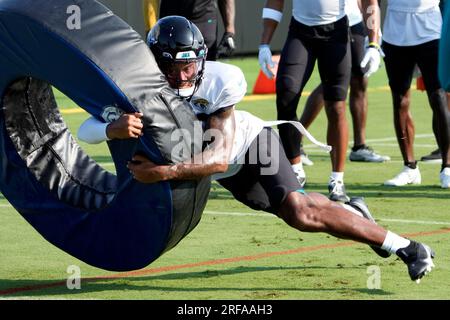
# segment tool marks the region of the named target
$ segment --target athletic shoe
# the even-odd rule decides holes
[[[294,172],[301,187],[303,189],[306,184],[306,174],[302,166],[298,165],[292,165],[292,168]]]
[[[421,184],[421,176],[418,166],[416,169],[412,169],[406,166],[404,166],[403,170],[396,176],[392,179],[388,180],[384,182],[384,185],[389,186],[404,186],[409,184],[413,184],[416,185]]]
[[[329,195],[329,199],[333,201],[341,202],[346,203],[350,201],[350,199],[346,194],[345,187],[343,181],[336,180],[332,179],[331,178],[328,185]]]
[[[347,204],[360,212],[363,216],[363,217],[372,222],[376,224],[375,220],[371,214],[366,203],[365,204],[364,198],[360,197],[352,197],[348,203]],[[391,253],[380,248],[381,247],[374,246],[370,246],[379,256],[383,258],[387,258],[391,256]]]
[[[433,151],[428,155],[421,157],[421,161],[423,162],[430,163],[442,163],[442,158],[441,153],[439,149],[437,149]]]
[[[303,165],[309,166],[313,166],[314,164],[312,160],[310,159],[309,158],[305,151],[304,150],[302,146],[300,149],[301,162],[302,160]]]
[[[441,187],[445,189],[449,189],[450,187],[450,168],[446,167],[448,168],[444,168],[444,170],[440,173],[440,177]]]
[[[432,270],[435,266],[432,260],[435,256],[434,252],[431,248],[424,244],[412,241],[407,247],[397,250],[396,254],[407,264],[410,279],[419,283],[421,278]]]
[[[388,156],[383,156],[376,153],[375,153],[373,149],[367,146],[365,146],[355,151],[352,150],[349,156],[349,160],[351,161],[362,162],[374,162],[378,163],[388,161],[392,159]]]

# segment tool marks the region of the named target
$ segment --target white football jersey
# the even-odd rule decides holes
[[[314,26],[327,24],[335,22],[341,19],[346,15],[345,8],[345,4],[346,0],[293,0],[293,17],[299,22],[306,25],[310,26]]]
[[[388,0],[387,10],[383,28],[383,40],[391,44],[399,46],[412,46],[422,44],[440,38],[442,23],[442,18],[439,6],[439,0]]]
[[[195,114],[202,114],[209,115],[219,110],[227,107],[234,106],[242,100],[247,91],[247,83],[241,70],[235,66],[219,62],[207,61],[205,67],[203,79],[199,87],[192,97],[191,102],[192,108]],[[222,174],[213,175],[213,179],[219,179],[231,176],[235,174],[241,169],[246,153],[252,142],[258,135],[264,127],[264,121],[244,111],[234,110],[236,126],[235,135],[230,160],[229,170]]]

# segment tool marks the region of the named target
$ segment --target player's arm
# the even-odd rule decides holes
[[[235,34],[235,0],[219,0],[218,2],[219,8],[222,18],[224,24],[224,28],[226,33]]]
[[[362,11],[364,19],[369,35],[369,43],[379,43],[380,18],[380,8],[378,4],[378,0],[360,0],[361,2]]]
[[[272,39],[274,33],[277,27],[279,22],[281,21],[284,4],[284,0],[267,0],[265,5],[263,9],[263,31],[260,44],[265,45],[263,44],[269,45]]]
[[[216,58],[226,57],[230,57],[233,53],[236,47],[234,39],[235,31],[235,0],[219,0],[218,3],[219,9],[224,25],[224,33],[220,42],[217,48],[217,54]]]
[[[381,60],[382,52],[379,42],[380,38],[380,9],[378,4],[378,0],[361,0],[364,21],[366,25],[368,32],[369,43],[364,56],[363,60],[361,62],[361,68],[368,68],[364,76],[368,77],[374,73],[379,69]]]
[[[263,30],[259,47],[259,53],[258,58],[261,69],[267,77],[271,79],[274,78],[274,73],[269,69],[272,68],[276,65],[272,60],[272,54],[270,48],[270,43],[272,39],[274,33],[278,25],[282,18],[282,13],[284,5],[284,0],[267,0],[264,8],[262,13],[263,23]]]
[[[108,140],[117,139],[139,138],[142,134],[143,124],[141,119],[143,115],[142,113],[133,113],[131,114],[125,114],[115,121],[108,123],[100,121],[93,117],[90,118],[83,122],[78,131],[78,138],[82,141],[91,144],[97,144]]]
[[[210,116],[207,122],[207,128],[206,135],[209,135],[211,142],[203,152],[193,157],[190,161],[172,165],[157,165],[140,155],[135,155],[128,166],[135,179],[143,183],[152,183],[160,181],[175,180],[194,180],[217,173],[227,172],[234,139],[235,129],[234,107],[227,107],[220,110]]]

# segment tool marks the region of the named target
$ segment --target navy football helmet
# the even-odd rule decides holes
[[[173,88],[178,90],[178,95],[185,97],[192,97],[195,91],[198,87],[202,79],[208,50],[203,37],[197,26],[187,19],[181,16],[170,16],[160,19],[150,31],[147,38],[147,44],[153,53],[160,69],[164,74]],[[179,73],[187,74],[185,78],[180,78]],[[188,85],[189,89],[183,89]],[[189,68],[185,68],[188,64]]]

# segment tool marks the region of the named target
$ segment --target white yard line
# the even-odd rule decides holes
[[[205,210],[203,214],[210,215],[233,216],[250,216],[254,217],[273,218],[277,217],[274,215],[263,212],[259,213],[234,212],[221,212],[217,211]],[[402,219],[382,218],[378,218],[375,220],[380,221],[393,222],[407,224],[417,224],[440,225],[445,225],[450,226],[450,221],[446,222],[444,221],[422,220],[412,220]]]
[[[450,226],[450,220],[449,222],[439,221],[431,221],[419,220],[415,220],[395,219],[385,218],[381,218],[376,220],[390,222],[395,222],[407,224],[420,224],[439,225],[445,225]]]
[[[398,139],[395,137],[386,137],[388,138],[370,139],[366,139],[366,142],[370,143],[375,142],[391,141],[395,141]],[[415,138],[434,138],[434,135],[432,134],[417,134],[416,133]]]
[[[230,216],[254,217],[269,218],[276,218],[276,216],[265,212],[254,213],[250,212],[222,212],[209,210],[205,210],[204,213],[206,215]],[[395,219],[390,218],[377,218],[377,221],[381,221],[398,223],[409,224],[416,224],[439,225],[443,225],[450,226],[450,221],[446,222],[447,221],[420,220]],[[12,208],[11,204],[0,204],[0,208]]]
[[[380,143],[374,142],[376,143],[370,143],[370,146],[375,146],[388,147],[392,147],[399,148],[398,144],[396,143]],[[435,148],[436,146],[436,144],[414,144],[415,149],[416,148],[418,147],[429,148]]]
[[[374,139],[366,139],[366,143],[369,144],[373,144],[377,143],[386,142],[397,141],[397,138],[394,136],[390,137]],[[416,134],[415,137],[416,139],[425,138],[434,138],[434,134]],[[415,144],[415,146],[417,146],[436,147],[436,145],[426,144],[423,145],[419,144]],[[312,144],[305,144],[304,147],[306,148],[310,148],[315,149],[316,147]],[[394,146],[398,147],[398,144],[391,144]],[[386,144],[386,146],[390,146],[390,144]]]

